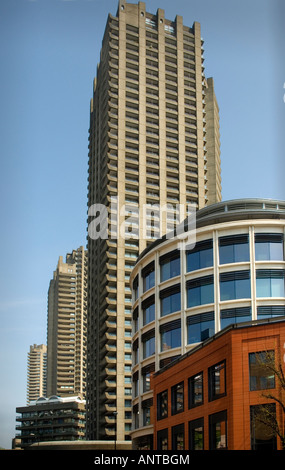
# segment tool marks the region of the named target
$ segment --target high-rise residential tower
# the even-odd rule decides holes
[[[30,350],[28,354],[27,379],[27,404],[41,397],[46,397],[47,387],[47,347],[43,344],[39,345],[33,344],[35,345],[30,346]]]
[[[48,294],[47,351],[47,396],[56,395],[61,397],[79,395],[84,399],[86,386],[85,373],[86,347],[87,285],[87,254],[82,246],[66,255],[66,263],[60,255],[56,270],[50,283]]]
[[[88,221],[88,337],[87,360],[87,438],[128,440],[131,429],[131,395],[132,391],[131,370],[131,296],[129,277],[138,255],[151,242],[173,228],[177,222],[184,220],[187,212],[221,200],[219,113],[212,79],[207,80],[204,73],[203,41],[201,37],[200,24],[195,21],[191,27],[184,25],[182,17],[178,16],[173,20],[166,20],[163,10],[158,9],[156,14],[147,13],[144,1],[134,4],[119,0],[117,16],[108,15],[91,103],[89,136]]]

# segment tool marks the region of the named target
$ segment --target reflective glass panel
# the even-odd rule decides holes
[[[172,330],[161,333],[161,350],[164,351],[173,348],[182,346],[181,345],[181,328],[177,328]]]
[[[149,272],[145,277],[143,282],[144,290],[145,291],[151,288],[155,285],[155,271],[153,270],[154,271]]]
[[[210,303],[214,302],[214,288],[213,284],[205,284],[207,285],[203,285],[196,287],[187,289],[187,307],[192,307],[196,306]]]
[[[181,309],[181,299],[180,292],[178,292],[170,295],[161,299],[161,314],[162,316],[167,315],[173,312],[175,312]]]
[[[195,252],[191,253],[191,252],[187,253],[187,272],[188,272],[208,267],[213,266],[213,249],[211,248],[209,249],[202,250]]]
[[[188,344],[192,344],[201,342],[214,335],[215,331],[215,327],[214,320],[210,320],[208,321],[204,321],[197,323],[188,325]]]
[[[220,246],[219,249],[220,264],[223,264],[239,262],[249,261],[249,244],[247,243],[237,243],[239,244],[234,244],[230,245]]]
[[[150,304],[145,310],[144,308],[143,315],[143,319],[144,325],[148,323],[149,323],[155,319],[155,304]]]
[[[249,293],[251,292],[250,287],[250,280],[248,279],[243,279],[237,280],[239,279],[235,280],[232,280],[228,281],[220,282],[220,297],[221,301],[223,301],[244,298],[249,298],[251,294]]]
[[[143,343],[143,357],[146,358],[154,354],[155,352],[155,337],[153,337],[147,340]]]
[[[161,265],[161,281],[164,281],[171,278],[179,275],[180,273],[180,258],[176,258],[165,262]]]
[[[255,244],[255,255],[256,261],[265,260],[278,260],[283,261],[284,257],[283,252],[283,243],[281,242],[258,242],[256,243]]]
[[[256,287],[257,297],[284,297],[285,293],[284,288],[284,278],[281,274],[279,277],[266,277],[258,278],[257,276],[256,283]]]

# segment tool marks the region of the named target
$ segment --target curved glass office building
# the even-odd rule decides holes
[[[132,436],[134,448],[152,448],[152,428],[150,410],[152,395],[150,380],[151,373],[158,370],[232,323],[245,322],[285,315],[285,299],[284,280],[285,272],[284,249],[285,221],[285,202],[281,201],[254,199],[245,199],[217,203],[199,210],[196,215],[195,243],[187,247],[187,227],[186,231],[186,241],[181,241],[181,237],[163,237],[152,244],[140,255],[131,276],[133,300],[133,365],[132,369],[133,389],[133,427]]]

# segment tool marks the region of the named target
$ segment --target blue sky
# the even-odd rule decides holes
[[[46,343],[47,301],[48,286],[59,257],[86,243],[89,104],[104,30],[108,13],[116,14],[118,0],[0,0],[0,62],[1,66],[0,109],[0,148],[1,154],[0,189],[1,242],[0,305],[0,375],[1,379],[0,414],[0,446],[10,448],[15,432],[16,407],[26,404],[27,353],[31,344]],[[247,197],[259,197],[285,199],[284,179],[285,69],[284,59],[285,41],[284,25],[285,11],[283,0],[151,0],[147,0],[146,5],[148,11],[156,14],[157,8],[163,8],[167,19],[174,19],[177,14],[183,16],[185,24],[191,26],[194,21],[200,22],[205,43],[205,72],[207,77],[213,77],[220,111],[222,174],[222,195],[224,200]]]

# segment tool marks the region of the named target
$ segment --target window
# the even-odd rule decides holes
[[[249,365],[250,387],[250,391],[270,389],[275,387],[275,376],[273,371],[275,363],[275,354],[273,350],[271,351],[266,351],[250,353],[249,356]]]
[[[136,372],[133,376],[133,387],[134,397],[138,396],[139,394],[139,383],[138,372]]]
[[[181,308],[180,286],[181,285],[175,285],[161,291],[160,290],[161,308],[161,316],[164,316],[169,314],[180,310]]]
[[[205,419],[202,418],[189,422],[189,450],[203,450],[204,448],[204,420]]]
[[[251,294],[250,281],[250,275],[249,271],[235,271],[237,272],[221,273],[220,276],[220,300],[222,301],[238,299],[245,298],[250,298]]]
[[[188,344],[198,343],[207,339],[215,334],[214,312],[208,312],[202,314],[187,316],[187,324]]]
[[[187,291],[187,307],[192,307],[205,304],[212,303],[214,302],[214,283],[213,276],[206,276],[193,280],[187,281],[186,285]]]
[[[283,234],[255,234],[255,257],[256,261],[271,260],[284,261],[283,242]]]
[[[172,415],[182,412],[184,409],[184,383],[182,382],[171,388],[171,409]]]
[[[219,240],[219,258],[220,264],[232,263],[249,261],[249,250],[248,235],[238,235],[234,236],[220,237]]]
[[[209,416],[209,446],[210,450],[214,450],[225,449],[227,448],[227,411],[223,411]]]
[[[146,358],[154,354],[155,354],[155,337],[154,330],[152,330],[147,332],[142,335],[143,349],[143,358]]]
[[[252,317],[251,312],[251,307],[242,307],[238,308],[226,309],[221,310],[220,314],[221,324],[221,329],[225,328],[226,327],[231,324],[236,323],[251,321]]]
[[[146,372],[143,376],[143,392],[149,391],[150,389],[150,372]]]
[[[184,450],[184,424],[182,424],[172,427],[172,450]]]
[[[188,272],[208,267],[213,266],[213,244],[212,240],[206,240],[201,242],[198,242],[193,250],[186,252],[187,273]]]
[[[133,327],[135,333],[138,329],[138,307],[136,307],[133,312]]]
[[[284,288],[284,270],[278,269],[274,269],[270,270],[265,269],[263,270],[256,270],[256,293],[257,297],[284,297],[285,293]]]
[[[143,318],[143,325],[145,325],[155,320],[155,299],[154,295],[153,295],[149,297],[142,302]]]
[[[144,291],[146,291],[151,288],[154,287],[155,283],[155,274],[154,270],[148,273],[144,279],[144,283],[143,285],[144,287]]]
[[[178,320],[171,322],[161,325],[160,324],[161,344],[161,351],[163,351],[177,347],[181,347],[181,320]]]
[[[227,362],[223,361],[213,366],[208,369],[209,392],[209,401],[212,401],[226,395],[226,363]]]
[[[168,390],[165,390],[157,395],[157,419],[160,420],[166,418],[168,415]]]
[[[257,319],[270,318],[276,317],[279,316],[285,316],[285,306],[283,305],[275,305],[271,306],[258,306],[257,309]]]
[[[160,257],[160,263],[161,275],[160,273],[161,278],[161,282],[176,276],[180,275],[180,254],[178,250],[174,250],[173,252],[167,254]]]
[[[143,426],[147,426],[150,425],[150,407],[148,406],[144,406],[143,409]]]
[[[168,429],[164,429],[157,432],[157,449],[160,450],[168,450]]]
[[[275,427],[276,423],[276,409],[275,404],[264,404],[262,405],[256,405],[250,407],[250,417],[251,439],[251,450],[267,450],[269,451],[276,450],[277,446],[276,437],[276,432],[274,432]]]
[[[138,339],[136,339],[133,343],[132,350],[133,348],[133,356],[134,364],[137,364],[139,360],[139,346]],[[131,360],[132,355],[130,354],[129,355]],[[127,359],[126,357],[126,353],[125,355],[125,359]]]
[[[154,372],[155,367],[154,363],[152,363],[142,368],[141,372],[143,384],[143,392],[149,391],[150,389],[150,376],[152,372]]]
[[[154,261],[150,263],[147,266],[142,269],[143,286],[143,290],[144,292],[151,288],[155,285],[155,270]]]
[[[138,298],[139,292],[139,288],[138,277],[137,275],[133,282],[133,288],[134,296],[134,300],[137,300]]]
[[[188,405],[189,409],[203,404],[203,372],[202,372],[193,376],[188,379]]]

